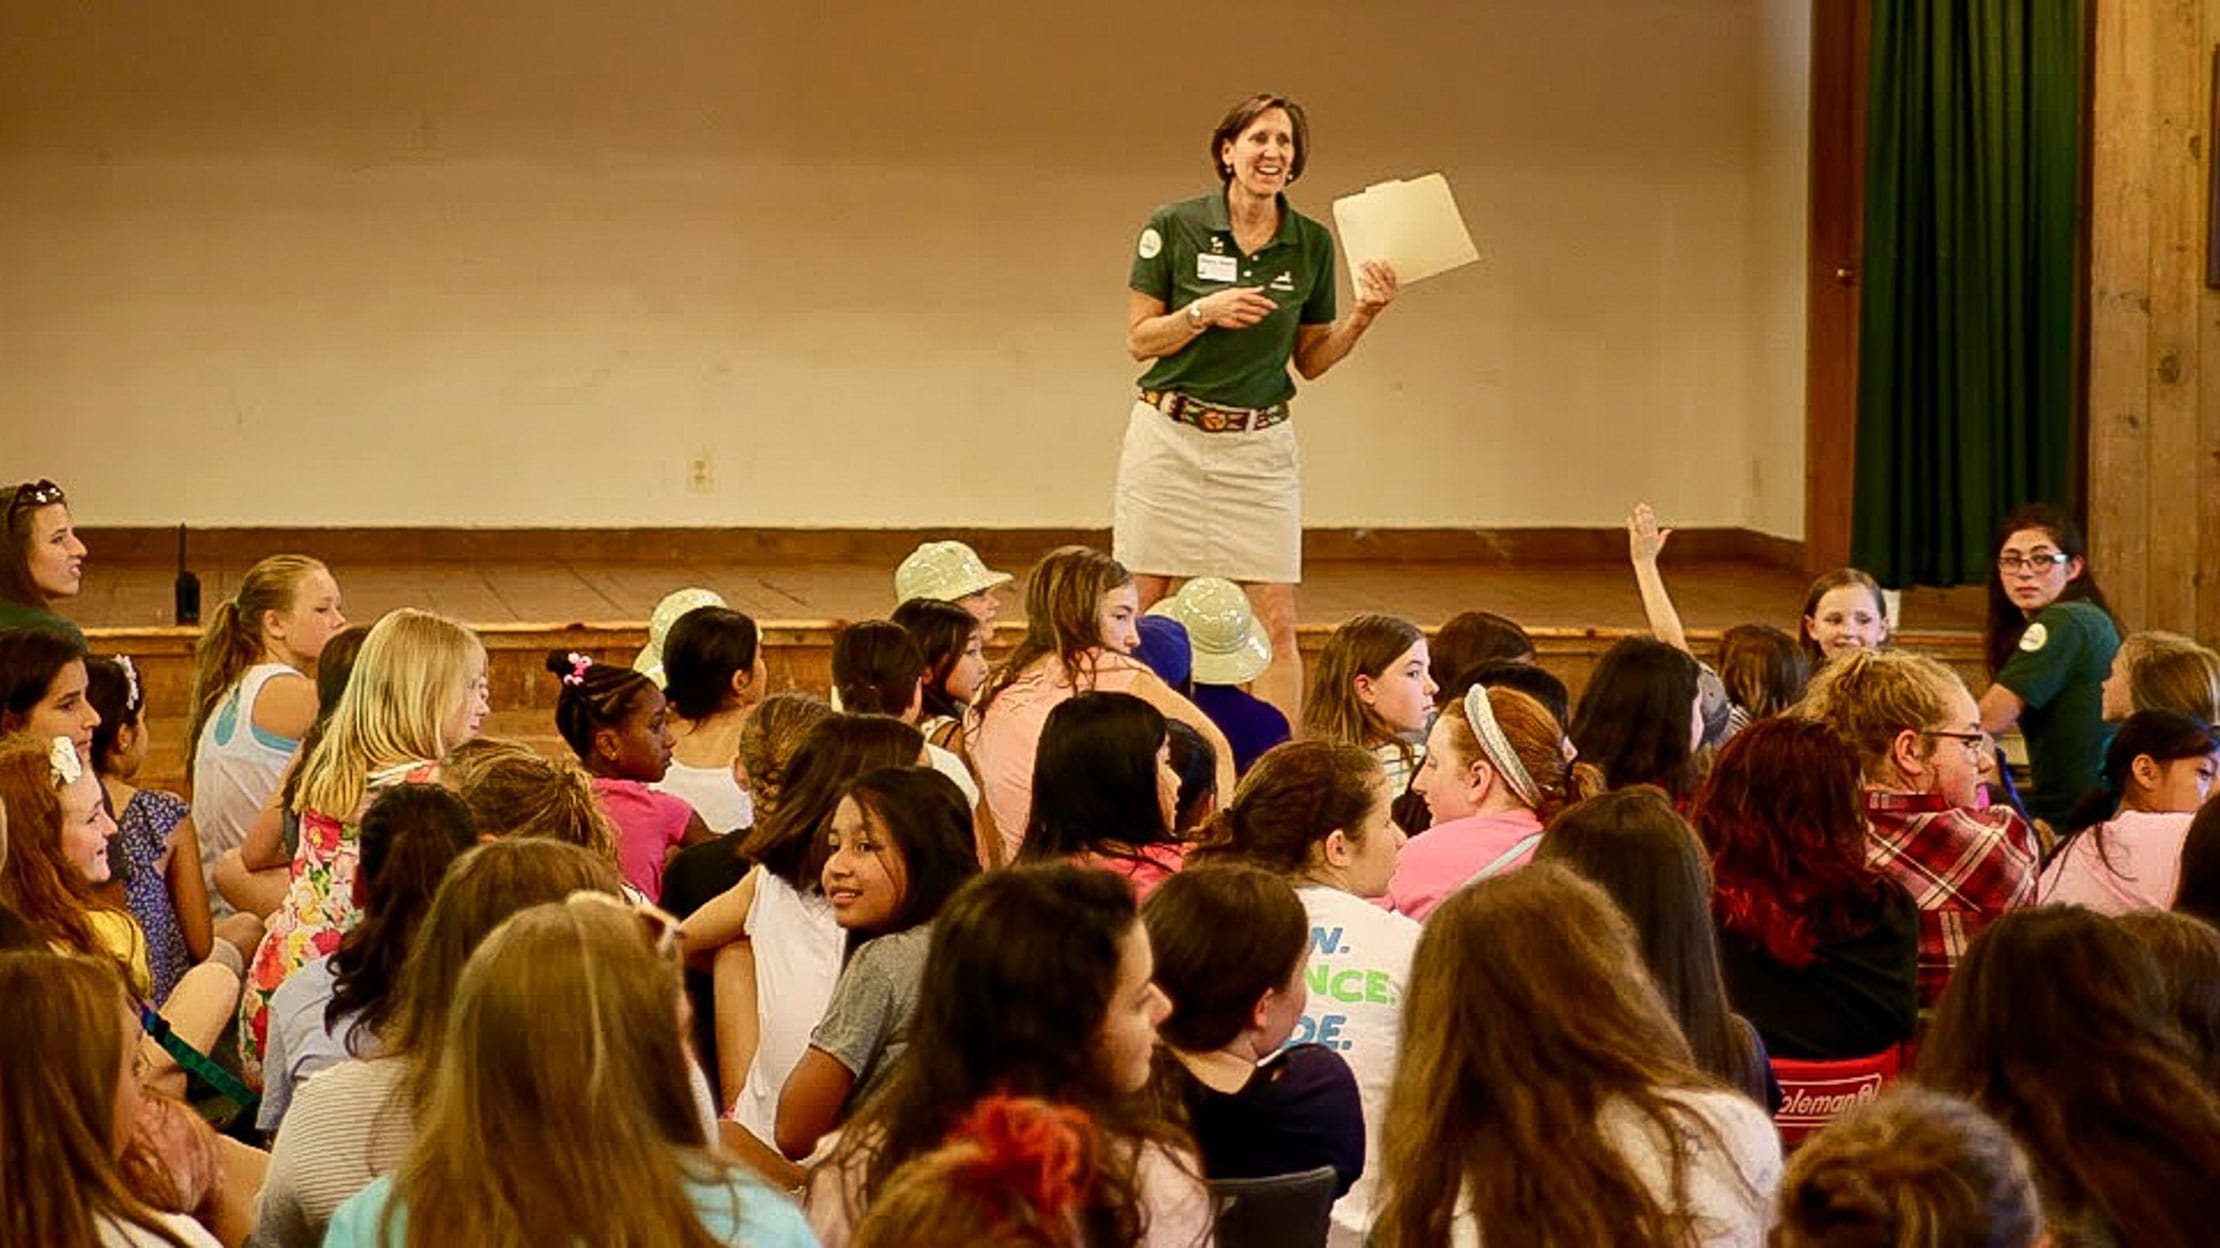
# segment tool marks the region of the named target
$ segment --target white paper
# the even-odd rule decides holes
[[[1437,171],[1415,178],[1375,184],[1361,193],[1334,200],[1333,213],[1352,280],[1365,260],[1385,260],[1394,268],[1399,286],[1407,286],[1478,260],[1479,256],[1444,176]]]

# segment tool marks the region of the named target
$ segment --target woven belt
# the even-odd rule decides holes
[[[1211,433],[1262,430],[1284,422],[1290,418],[1289,406],[1284,402],[1267,408],[1255,409],[1225,408],[1204,404],[1177,392],[1141,390],[1141,399],[1174,421]]]

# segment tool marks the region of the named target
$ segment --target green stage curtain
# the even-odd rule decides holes
[[[1987,579],[1990,530],[2007,510],[2030,499],[2068,503],[2077,456],[2077,222],[2084,109],[2085,15],[2083,0],[1874,0],[1868,112],[1853,559],[1889,586],[1976,584]]]

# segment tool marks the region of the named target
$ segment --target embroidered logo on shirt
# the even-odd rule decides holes
[[[1270,282],[1270,289],[1278,291],[1293,291],[1294,283],[1290,274],[1286,272],[1282,272]]]
[[[2017,647],[2022,651],[2032,653],[2040,651],[2047,643],[2048,636],[2046,626],[2039,622],[2028,624]]]
[[[1138,239],[1137,253],[1141,259],[1153,259],[1160,253],[1162,245],[1162,237],[1154,227],[1146,227]]]

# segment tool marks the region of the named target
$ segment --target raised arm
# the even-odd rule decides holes
[[[1647,502],[1636,504],[1627,521],[1630,557],[1649,627],[1656,638],[1686,653],[1692,654],[1681,619],[1664,584],[1658,562],[1662,549],[1672,530],[1658,527],[1653,509]]]

